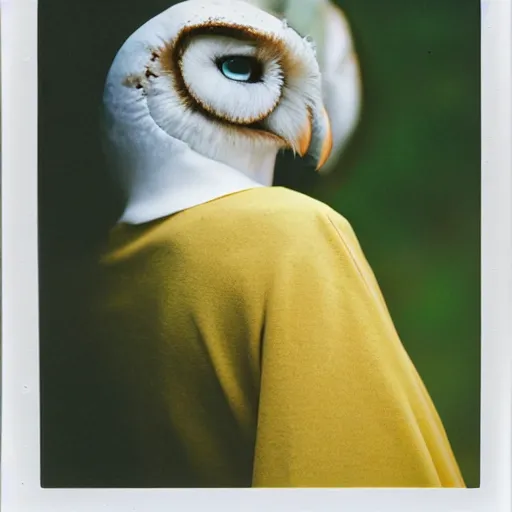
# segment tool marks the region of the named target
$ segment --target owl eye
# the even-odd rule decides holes
[[[255,58],[248,56],[231,56],[219,60],[217,64],[220,70],[225,77],[231,80],[240,82],[253,83],[260,82],[263,74],[262,64]]]

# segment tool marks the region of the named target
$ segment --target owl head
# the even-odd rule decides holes
[[[130,36],[118,52],[108,75],[104,94],[103,129],[106,150],[111,166],[116,169],[127,196],[155,196],[162,188],[180,184],[192,166],[207,168],[213,164],[227,167],[262,185],[271,184],[277,151],[288,148],[301,156],[313,158],[319,169],[331,153],[332,139],[329,119],[323,104],[321,76],[313,45],[280,20],[245,2],[236,0],[189,0],[176,5],[146,23]]]

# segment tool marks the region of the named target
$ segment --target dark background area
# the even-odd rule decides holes
[[[362,122],[335,172],[323,178],[288,157],[281,159],[277,181],[327,202],[351,222],[380,283],[401,338],[425,382],[443,420],[468,486],[479,486],[480,359],[480,3],[449,0],[375,2],[368,0],[343,0],[339,2],[351,22],[362,68],[364,99]],[[59,334],[59,312],[51,305],[65,278],[62,268],[97,247],[120,209],[103,164],[98,137],[98,114],[105,77],[117,50],[137,27],[172,4],[167,0],[106,0],[85,3],[77,0],[39,0],[39,142],[42,408],[56,383],[45,382],[46,348],[72,342],[72,333]]]

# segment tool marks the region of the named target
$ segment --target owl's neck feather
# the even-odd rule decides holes
[[[243,147],[234,149],[231,147],[222,147],[222,144],[219,148],[204,155],[229,166],[260,184],[264,186],[271,186],[273,182],[275,165],[277,154],[277,149],[264,148],[255,146],[251,147]]]

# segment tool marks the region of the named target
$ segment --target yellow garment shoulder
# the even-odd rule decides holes
[[[110,246],[101,262],[105,278],[103,310],[104,323],[132,346],[123,353],[126,378],[138,384],[149,373],[160,388],[157,410],[164,410],[187,454],[190,474],[196,485],[240,486],[273,487],[459,487],[465,486],[438,415],[414,367],[399,340],[376,281],[348,222],[325,204],[283,188],[261,188],[230,195],[144,226],[118,226],[112,234]],[[140,431],[155,438],[149,426],[141,423]],[[135,393],[145,397],[154,387]],[[155,445],[147,449],[157,452],[160,448]]]

